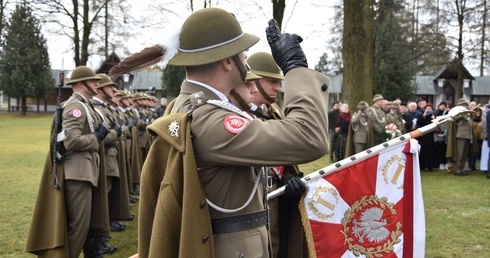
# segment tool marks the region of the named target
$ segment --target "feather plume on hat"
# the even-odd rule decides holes
[[[167,31],[165,39],[161,44],[157,44],[153,46],[145,48],[141,51],[133,54],[126,58],[116,65],[111,68],[109,72],[109,76],[113,77],[117,77],[129,72],[137,70],[141,68],[148,67],[160,63],[165,67],[170,59],[178,52],[179,48],[179,38],[182,22],[179,26],[169,26]]]

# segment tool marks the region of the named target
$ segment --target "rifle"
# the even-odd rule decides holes
[[[58,87],[57,99],[56,100],[56,109],[54,118],[53,137],[52,142],[53,140],[52,160],[54,180],[53,189],[59,189],[59,182],[57,170],[58,164],[61,162],[62,158],[61,142],[65,139],[67,135],[67,131],[62,129],[61,122],[62,124],[62,109],[60,104],[61,100],[61,89],[64,85],[64,71],[61,71],[60,76],[60,83]]]

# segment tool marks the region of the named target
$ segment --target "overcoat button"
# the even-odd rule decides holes
[[[321,87],[321,88],[322,91],[326,91],[328,89],[328,85],[327,84],[323,84]]]
[[[240,258],[244,258],[244,254],[239,254],[238,258],[239,257]]]
[[[205,243],[209,240],[209,236],[205,236],[202,238],[202,242]]]
[[[203,209],[206,205],[206,201],[204,201],[200,203],[200,208]]]

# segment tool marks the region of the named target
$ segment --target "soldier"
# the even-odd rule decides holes
[[[364,101],[360,101],[357,106],[357,111],[352,114],[347,143],[346,152],[346,157],[356,154],[365,150],[373,145],[371,131],[368,129],[371,127],[370,123],[371,123],[367,116],[368,103]]]
[[[277,120],[284,120],[284,115],[280,108],[276,103],[277,96],[281,91],[281,81],[285,80],[280,68],[277,65],[272,55],[265,52],[259,52],[251,55],[246,61],[250,66],[251,72],[263,77],[255,81],[259,92],[253,102],[260,109],[255,109],[254,112],[260,118],[265,121],[270,119]],[[282,197],[269,200],[268,204],[270,209],[270,230],[272,250],[271,257],[276,257],[283,256],[287,253],[294,257],[302,257],[304,251],[302,247],[303,242],[301,238],[294,243],[288,244],[288,234],[292,232],[303,232],[300,221],[291,221],[287,219],[280,218],[280,216],[286,217],[286,214],[291,213],[298,203],[298,199],[293,201],[289,198],[286,199]],[[299,175],[299,168],[296,166],[273,166],[265,168],[268,174],[268,185],[269,191],[273,191],[286,183],[291,178]],[[295,212],[299,212],[297,208]]]
[[[66,102],[62,103],[62,128],[66,133],[63,142],[63,157],[57,171],[60,178],[59,190],[53,189],[52,180],[52,168],[47,163],[43,175],[50,175],[51,180],[41,182],[37,203],[26,248],[27,251],[43,257],[63,257],[78,258],[83,248],[85,257],[101,257],[98,251],[98,241],[100,237],[108,228],[108,224],[104,219],[104,209],[107,209],[107,199],[104,200],[105,182],[101,174],[99,150],[103,140],[110,132],[108,125],[101,120],[89,102],[90,98],[97,93],[96,89],[99,85],[100,78],[89,67],[79,66],[72,73],[68,84],[72,86],[73,94]]]
[[[228,96],[231,90],[244,83],[247,71],[245,64],[245,51],[258,41],[257,37],[242,32],[241,27],[234,15],[219,8],[206,8],[195,12],[184,22],[179,39],[179,51],[169,62],[172,66],[185,66],[187,78],[182,85],[180,94],[167,108],[168,113],[147,128],[156,137],[142,172],[140,205],[139,244],[140,257],[156,256],[181,257],[269,257],[267,230],[267,211],[264,206],[265,194],[257,185],[261,177],[257,175],[252,166],[257,164],[266,166],[287,165],[308,162],[321,157],[326,153],[327,123],[325,113],[317,108],[326,106],[328,78],[313,70],[308,69],[306,59],[300,45],[301,39],[298,35],[281,34],[275,21],[271,20],[267,29],[267,36],[277,62],[286,75],[286,93],[285,104],[288,109],[284,121],[263,121],[242,116],[243,112],[228,103]],[[184,142],[187,149],[184,154],[184,173],[172,169],[165,172],[165,168],[175,168],[172,161],[166,160],[181,149]],[[297,182],[285,188],[287,194],[296,194],[306,189]],[[161,153],[168,144],[173,145],[168,156]],[[155,179],[164,177],[156,173],[165,173],[165,186]],[[192,122],[189,130],[186,121],[192,115]],[[194,158],[188,157],[189,151],[194,151]],[[195,168],[191,167],[191,161],[195,161]],[[274,135],[285,135],[281,139]],[[169,177],[176,181],[168,181]],[[192,145],[187,144],[192,139]],[[195,182],[193,176],[198,177]]]
[[[459,119],[452,122],[450,128],[448,138],[448,145],[447,149],[446,156],[454,165],[454,174],[458,176],[469,175],[469,173],[464,170],[467,157],[469,152],[470,145],[470,141],[474,140],[472,126],[472,120],[471,115],[467,114],[465,116]],[[466,99],[460,98],[457,103],[458,106],[462,106],[468,108],[469,103]]]
[[[141,159],[144,164],[144,160],[145,161],[149,147],[150,143],[150,138],[145,128],[150,124],[151,116],[147,108],[147,102],[148,96],[143,93],[135,93],[133,97],[133,106],[137,112],[138,120],[136,124],[137,130],[138,128],[139,145],[141,149],[141,155],[142,155]]]
[[[122,202],[127,201],[127,198],[121,199],[120,190],[120,177],[119,166],[117,158],[118,152],[119,137],[121,136],[122,130],[117,118],[114,114],[109,104],[114,97],[116,83],[115,83],[105,74],[98,74],[96,75],[102,78],[97,89],[97,93],[90,101],[94,107],[95,110],[111,128],[110,132],[104,140],[105,158],[105,167],[107,179],[107,193],[109,197],[109,208],[110,230],[116,232],[122,231],[125,229],[125,225],[116,221],[116,219],[121,217],[120,214]],[[106,241],[101,241],[99,244],[99,250],[102,254],[111,253],[117,250],[117,247],[109,246],[105,243],[109,238],[105,238]],[[113,187],[114,184],[115,186],[114,192],[111,194]],[[116,195],[115,191],[119,191]]]
[[[130,194],[134,194],[135,187],[134,189],[133,181],[139,183],[140,171],[141,163],[141,155],[136,154],[135,150],[140,150],[138,137],[134,137],[137,133],[132,133],[138,129],[133,129],[135,121],[135,114],[131,108],[132,102],[132,96],[129,91],[123,90],[118,90],[115,95],[118,100],[118,108],[120,116],[123,120],[125,124],[123,132],[125,136],[125,156],[127,175],[127,179],[128,189],[130,193],[129,197],[130,203],[136,203],[137,199]],[[133,164],[138,162],[140,164]],[[140,157],[139,159],[134,157]]]
[[[394,102],[392,102],[390,107],[390,111],[387,115],[386,113],[386,124],[388,125],[392,123],[396,125],[397,128],[403,135],[406,131],[404,121],[400,113],[400,106],[398,103]]]
[[[372,101],[373,105],[368,108],[367,116],[371,120],[372,128],[371,132],[373,136],[373,144],[376,145],[380,144],[386,141],[385,136],[384,138],[386,124],[385,113],[380,106],[383,104],[384,97],[380,94],[375,94]]]
[[[247,112],[251,115],[253,115],[250,110],[252,103],[255,98],[255,95],[258,91],[257,86],[256,88],[255,80],[263,78],[259,76],[248,71],[245,83],[237,87],[230,91],[230,95],[229,98],[232,103],[243,111]]]

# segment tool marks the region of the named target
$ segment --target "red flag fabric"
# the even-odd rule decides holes
[[[351,257],[424,257],[425,251],[425,220],[418,160],[419,145],[415,139],[410,142],[393,147],[365,160],[315,181],[308,183],[308,190],[300,204],[303,222],[308,238],[309,250],[312,257],[326,258]]]

